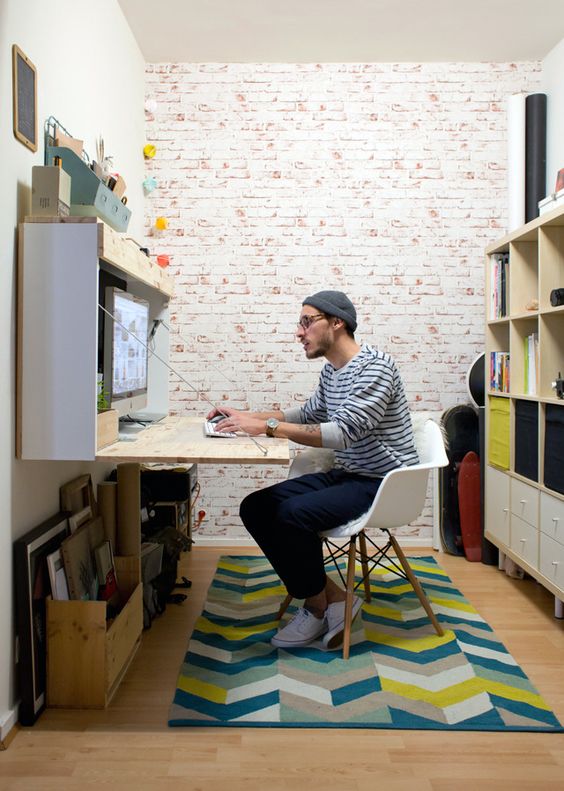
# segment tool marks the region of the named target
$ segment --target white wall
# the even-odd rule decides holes
[[[562,78],[564,71],[564,38],[546,57],[542,64],[543,69],[542,76],[542,89],[547,95],[547,194],[554,191],[558,170],[564,168],[564,86]]]
[[[97,481],[105,472],[102,466],[73,463],[20,462],[15,459],[15,334],[16,226],[30,212],[31,166],[44,163],[43,124],[48,115],[54,115],[74,136],[84,139],[86,150],[94,157],[96,136],[103,135],[107,153],[114,156],[114,166],[124,177],[127,184],[128,205],[133,211],[128,233],[141,241],[143,225],[143,194],[141,185],[144,173],[142,150],[144,142],[144,61],[116,0],[97,0],[96,4],[84,0],[2,0],[0,7],[0,138],[2,142],[2,211],[0,215],[0,335],[4,340],[0,347],[0,401],[3,405],[4,417],[0,424],[0,579],[0,739],[10,727],[17,701],[14,679],[12,545],[14,540],[57,511],[59,507],[59,485],[88,470]],[[37,67],[39,139],[39,150],[34,154],[15,139],[12,132],[12,86],[11,47],[15,42]]]

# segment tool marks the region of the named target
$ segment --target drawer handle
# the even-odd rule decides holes
[[[524,544],[525,543],[527,539],[526,538],[522,538],[521,537],[520,542]]]
[[[559,517],[552,517],[552,521],[556,524],[555,525],[559,522]]]
[[[522,499],[519,502],[521,503],[519,504],[526,505],[527,501],[528,500]]]
[[[552,565],[554,566],[558,566],[559,564],[559,562],[557,561],[552,561]]]
[[[509,510],[508,508],[503,508],[503,512],[507,514]]]

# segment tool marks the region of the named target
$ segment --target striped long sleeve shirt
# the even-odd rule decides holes
[[[335,449],[335,465],[345,471],[372,477],[381,477],[394,468],[415,464],[418,460],[414,442],[410,415],[400,374],[391,356],[364,344],[359,353],[340,369],[336,369],[327,361],[321,372],[317,389],[303,406],[289,409],[284,412],[284,420],[292,423],[321,424],[322,446]]]

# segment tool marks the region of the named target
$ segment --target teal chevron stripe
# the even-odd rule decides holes
[[[204,610],[196,624],[179,677],[169,719],[169,725],[227,726],[334,727],[506,731],[515,730],[560,732],[564,730],[522,670],[491,629],[431,556],[411,560],[415,572],[419,577],[446,632],[441,638],[435,634],[410,584],[388,571],[371,575],[372,602],[365,604],[352,626],[350,660],[343,661],[341,651],[323,651],[320,642],[291,650],[275,649],[269,641],[278,627],[277,612],[285,590],[265,559],[257,556],[226,556],[221,559]],[[299,603],[294,602],[285,617],[289,619]]]

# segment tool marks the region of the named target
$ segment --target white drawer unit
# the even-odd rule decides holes
[[[533,526],[537,528],[538,524],[539,490],[521,481],[514,478],[511,482],[511,513]]]
[[[510,534],[510,480],[509,476],[498,470],[488,466],[486,470],[486,487],[487,495],[485,505],[485,522],[486,530],[505,544],[509,546]]]
[[[540,559],[539,568],[543,576],[553,585],[560,590],[564,590],[564,546],[543,533],[540,533]]]
[[[540,531],[560,544],[564,546],[564,501],[559,500],[543,492],[542,491],[540,499]]]
[[[511,518],[511,537],[510,546],[513,552],[534,568],[538,568],[539,561],[538,538],[538,530],[527,522],[513,514]]]

